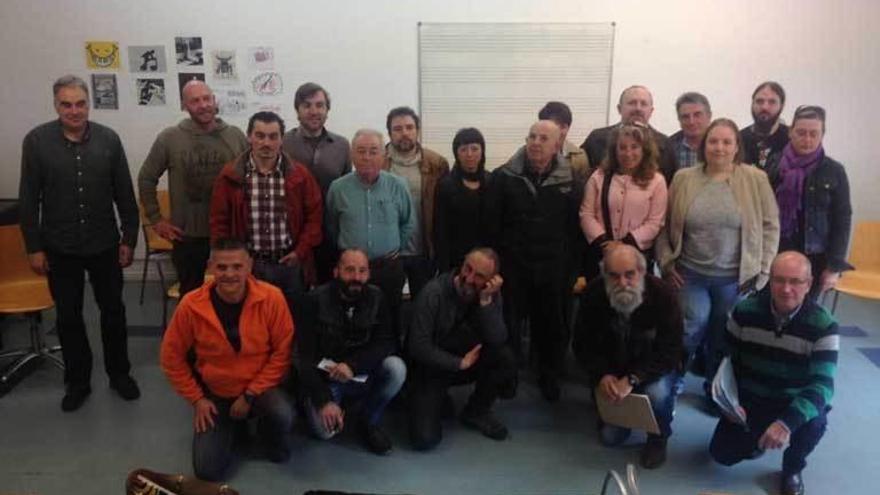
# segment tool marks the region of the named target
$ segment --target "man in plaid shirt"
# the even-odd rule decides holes
[[[215,182],[212,198],[210,223],[212,240],[223,238],[235,238],[246,242],[254,261],[253,273],[257,277],[279,287],[285,295],[292,312],[296,300],[315,279],[313,249],[322,241],[321,227],[323,208],[319,185],[307,168],[281,152],[284,121],[274,112],[258,112],[250,118],[247,130],[249,148],[245,153],[225,165]]]

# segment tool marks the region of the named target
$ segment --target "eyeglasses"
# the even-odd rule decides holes
[[[770,282],[775,285],[783,286],[785,285],[789,285],[797,287],[801,287],[810,283],[811,279],[788,277],[774,276],[770,278]]]

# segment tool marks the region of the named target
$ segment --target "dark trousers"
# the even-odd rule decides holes
[[[256,278],[269,283],[277,287],[281,290],[285,297],[289,310],[294,318],[297,316],[296,305],[300,303],[305,292],[304,282],[302,276],[302,270],[300,266],[292,266],[266,261],[254,260],[253,273]]]
[[[200,287],[204,282],[206,267],[210,254],[210,242],[209,238],[186,237],[175,242],[172,254],[172,260],[178,277],[180,297],[191,291]]]
[[[388,308],[392,318],[392,324],[394,333],[397,339],[398,345],[402,345],[404,337],[402,329],[400,314],[400,310],[402,302],[402,289],[404,285],[406,277],[402,262],[399,257],[395,259],[381,258],[370,260],[370,283],[378,287],[382,291],[388,305]]]
[[[434,448],[442,439],[441,408],[449,386],[461,385],[475,382],[475,388],[468,401],[466,408],[469,412],[477,414],[488,412],[498,397],[511,398],[516,387],[516,364],[514,354],[508,346],[492,347],[483,345],[478,362],[468,370],[453,372],[433,369],[414,363],[409,387],[410,407],[410,436],[414,448],[418,450],[428,450]]]
[[[757,443],[769,425],[777,419],[784,408],[778,407],[762,407],[746,404],[748,429],[729,421],[723,416],[719,421],[710,443],[710,455],[719,463],[729,466],[749,458],[753,458],[758,451]],[[782,470],[784,475],[800,473],[806,465],[806,458],[814,449],[824,434],[827,424],[827,411],[822,411],[818,416],[791,432],[790,443],[784,452]]]
[[[48,281],[57,312],[57,326],[65,367],[65,383],[71,387],[84,387],[90,384],[93,355],[88,341],[83,315],[83,308],[85,273],[87,273],[100,314],[101,335],[103,347],[105,370],[110,378],[125,376],[130,373],[130,364],[128,359],[125,309],[122,299],[123,278],[118,256],[118,247],[116,246],[97,254],[85,256],[63,254],[51,251],[47,252],[49,266]]]
[[[236,428],[247,426],[242,421],[231,418],[228,412],[235,399],[225,399],[210,397],[219,412],[214,418],[214,427],[206,432],[194,433],[192,456],[195,475],[202,480],[213,481],[222,480],[234,456],[233,450]],[[268,390],[255,399],[249,417],[258,418],[258,430],[261,440],[271,453],[289,453],[289,436],[294,416],[292,406],[286,395],[281,389],[276,387]]]
[[[434,261],[425,256],[419,255],[417,256],[402,256],[401,259],[403,263],[404,272],[409,283],[409,290],[412,300],[414,300],[423,287],[432,279],[436,271],[436,267]]]
[[[317,279],[317,285],[321,285],[333,279],[333,270],[338,260],[338,249],[329,235],[325,231],[322,243],[313,250]]]
[[[530,342],[538,363],[538,371],[541,375],[557,378],[562,374],[568,340],[568,330],[565,323],[565,308],[570,296],[570,287],[567,283],[567,275],[558,263],[543,263],[539,262],[534,264],[510,263],[502,270],[505,282],[503,286],[505,322],[510,334],[510,343],[518,357],[522,357],[521,342],[526,319],[529,325]]]

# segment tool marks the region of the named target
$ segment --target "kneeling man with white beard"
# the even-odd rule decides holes
[[[649,397],[660,431],[659,435],[649,434],[640,458],[641,466],[650,469],[658,467],[665,461],[667,440],[670,435],[675,401],[673,387],[683,359],[683,319],[677,297],[669,286],[659,278],[646,273],[646,261],[639,251],[624,243],[606,254],[602,266],[602,277],[593,280],[583,295],[573,345],[577,360],[587,369],[595,396],[603,395],[613,401],[621,400],[631,393],[645,394]],[[606,446],[620,445],[629,437],[630,430],[599,422],[599,439]]]

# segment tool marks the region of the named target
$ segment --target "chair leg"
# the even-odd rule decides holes
[[[162,292],[163,297],[165,297],[167,288],[166,288],[163,268],[162,267],[162,259],[160,258],[155,261],[156,267],[159,278],[160,284],[160,289]]]
[[[838,299],[840,292],[836,290],[832,289],[834,290],[834,295],[832,303],[832,308],[831,312],[833,316],[835,314],[838,301]]]
[[[142,277],[140,291],[140,295],[139,304],[143,306],[144,298],[145,285],[151,251],[148,246],[145,249],[145,257],[143,263]]]

